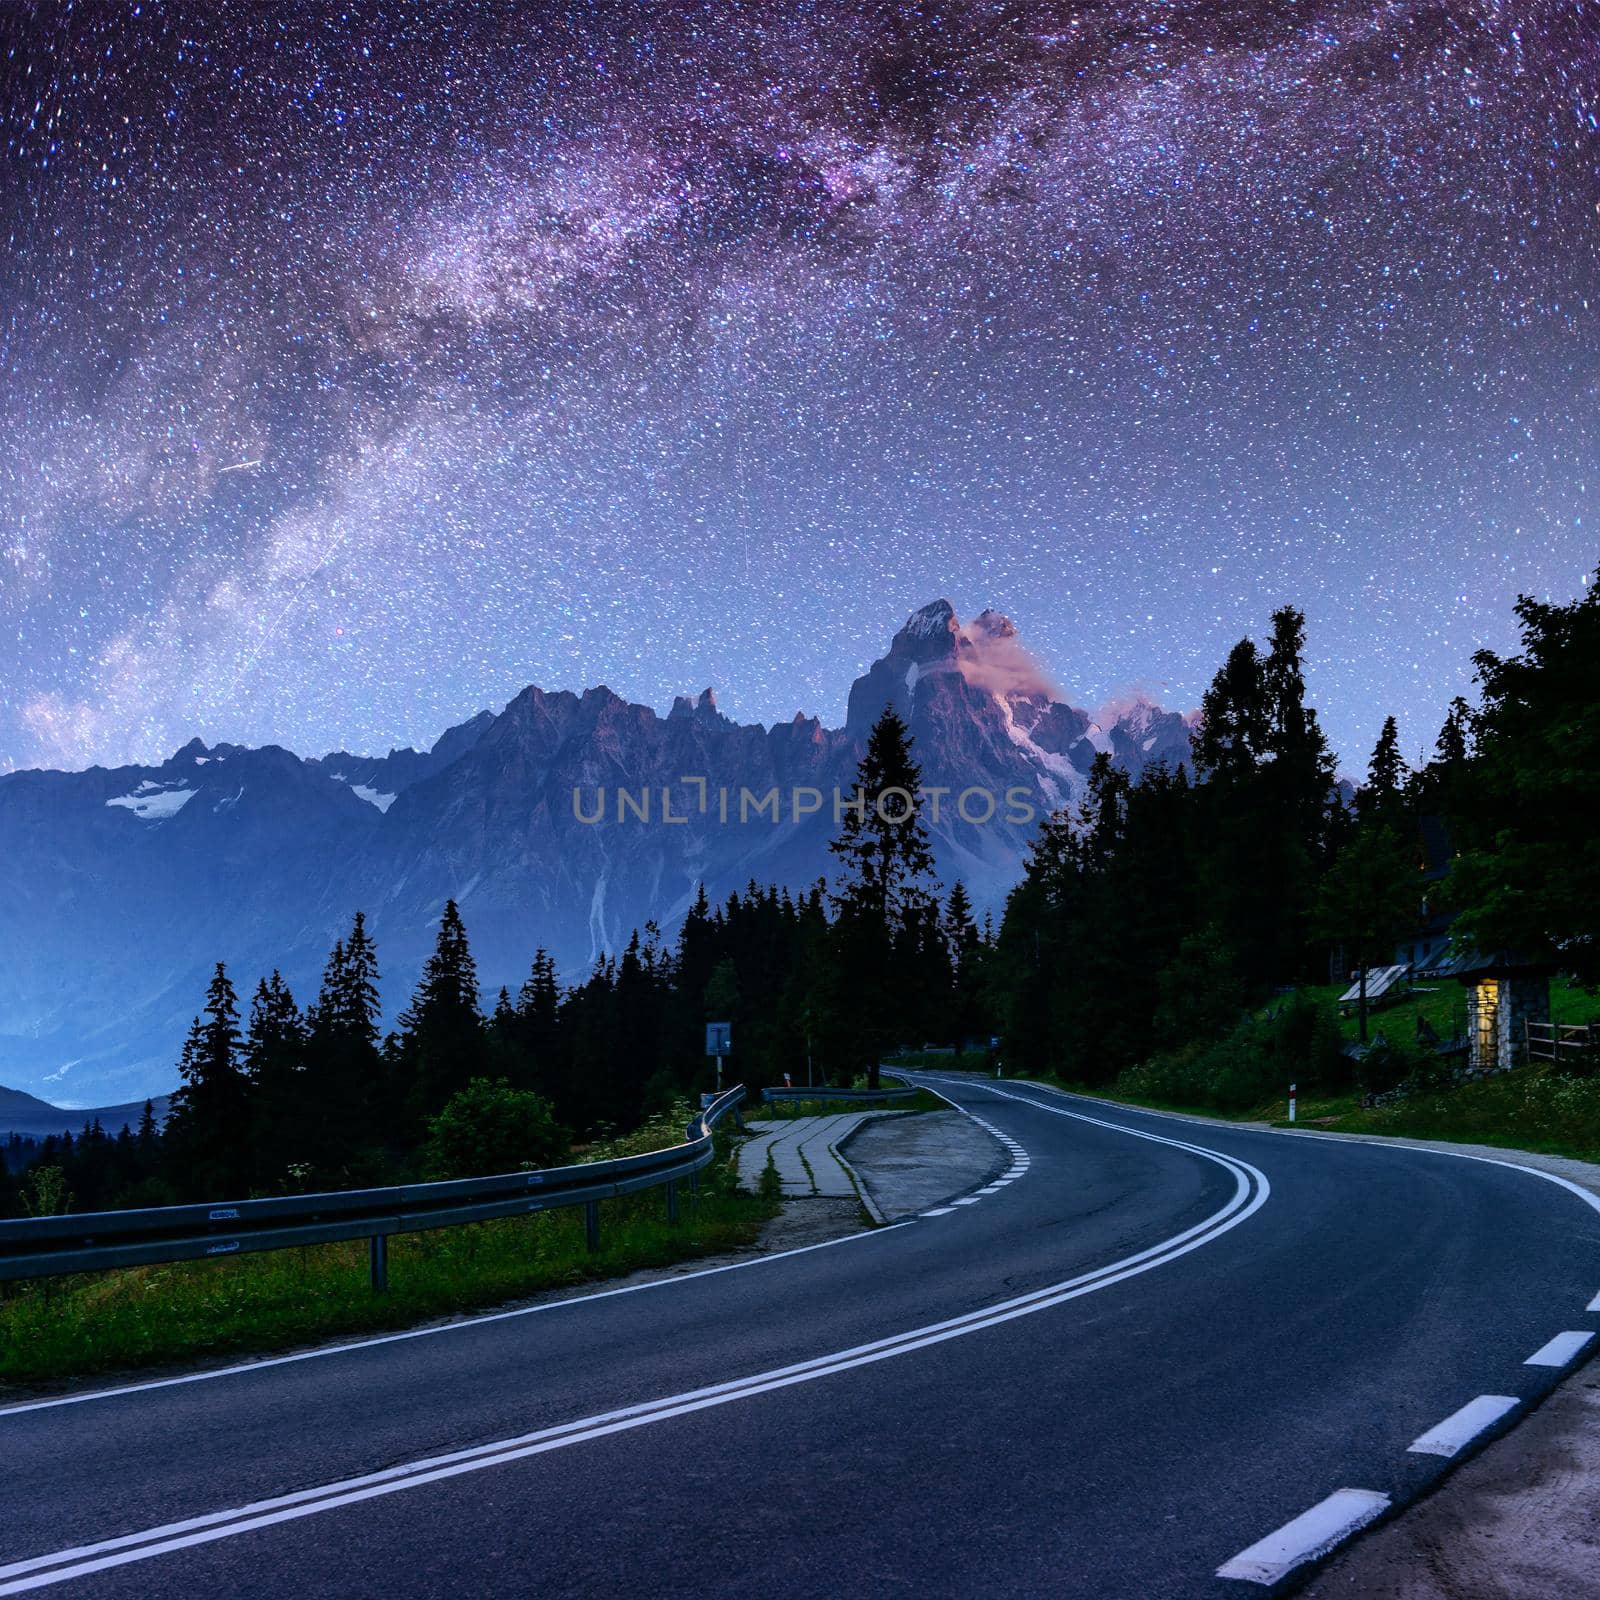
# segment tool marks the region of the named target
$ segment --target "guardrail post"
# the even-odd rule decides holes
[[[668,1180],[666,1185],[667,1219],[669,1223],[675,1225],[679,1220],[679,1208],[677,1180]]]
[[[388,1239],[386,1235],[372,1235],[369,1240],[370,1285],[374,1292],[386,1292],[388,1288]]]
[[[600,1242],[598,1201],[585,1202],[584,1209],[587,1248],[592,1252],[598,1251]]]
[[[699,1170],[692,1171],[689,1178],[691,1202],[697,1204],[699,1199],[700,1184],[699,1179]]]

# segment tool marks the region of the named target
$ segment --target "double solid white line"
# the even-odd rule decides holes
[[[19,1594],[405,1490],[497,1466],[821,1378],[902,1355],[1048,1309],[1159,1267],[1219,1238],[1259,1210],[1271,1192],[1265,1175],[1249,1164],[1204,1147],[1124,1127],[1074,1112],[1056,1111],[1133,1137],[1179,1148],[1221,1165],[1235,1177],[1235,1191],[1213,1215],[1157,1244],[1101,1268],[984,1309],[778,1369],[593,1416],[473,1448],[427,1458],[380,1471],[0,1566],[0,1596]]]

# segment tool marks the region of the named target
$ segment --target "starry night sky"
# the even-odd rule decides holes
[[[1398,713],[1408,754],[1431,744],[1448,697],[1468,687],[1473,648],[1510,646],[1518,591],[1570,599],[1600,556],[1600,0],[874,5],[856,3],[281,5],[9,4],[0,15],[0,229],[0,767],[160,758],[191,736],[366,751],[419,742],[527,684],[610,687],[655,706],[709,683],[741,720],[842,715],[846,688],[912,608],[936,597],[1006,610],[1076,704],[1143,686],[1171,707],[1193,706],[1228,645],[1287,600],[1308,611],[1312,688],[1347,767],[1361,768],[1384,713]]]

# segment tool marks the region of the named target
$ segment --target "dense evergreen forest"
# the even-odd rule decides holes
[[[753,884],[716,906],[701,895],[670,942],[651,924],[581,981],[564,989],[547,954],[534,951],[522,986],[483,1003],[461,914],[447,904],[432,957],[392,1034],[380,1034],[380,958],[360,913],[330,954],[319,993],[304,1007],[274,972],[243,1002],[220,964],[185,1043],[168,1123],[48,1141],[0,1182],[0,1210],[80,1210],[471,1174],[557,1160],[573,1142],[629,1127],[676,1096],[710,1086],[704,1022],[733,1021],[732,1081],[873,1081],[886,1054],[930,1045],[983,1048],[998,1034],[1005,1070],[1242,1106],[1281,1081],[1380,1088],[1417,1069],[1405,1040],[1366,1054],[1344,1050],[1331,1016],[1300,989],[1384,960],[1420,919],[1424,894],[1456,913],[1456,937],[1541,958],[1590,989],[1600,984],[1600,839],[1591,810],[1600,786],[1600,584],[1569,606],[1520,601],[1521,654],[1475,657],[1481,703],[1454,702],[1427,763],[1409,771],[1392,718],[1385,723],[1361,787],[1342,785],[1304,684],[1302,614],[1280,609],[1264,644],[1242,639],[1219,670],[1201,705],[1190,770],[1154,768],[1134,784],[1102,754],[1088,773],[1083,804],[1044,822],[999,927],[976,922],[963,884],[938,885],[920,808],[893,800],[921,778],[906,727],[891,707],[872,731],[857,777],[868,806],[845,811],[831,876],[800,893]],[[1423,887],[1425,831],[1449,839],[1449,876]]]

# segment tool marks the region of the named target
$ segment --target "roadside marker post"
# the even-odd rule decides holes
[[[1292,1083],[1289,1088],[1288,1111],[1288,1121],[1292,1123],[1296,1120],[1297,1085]]]

